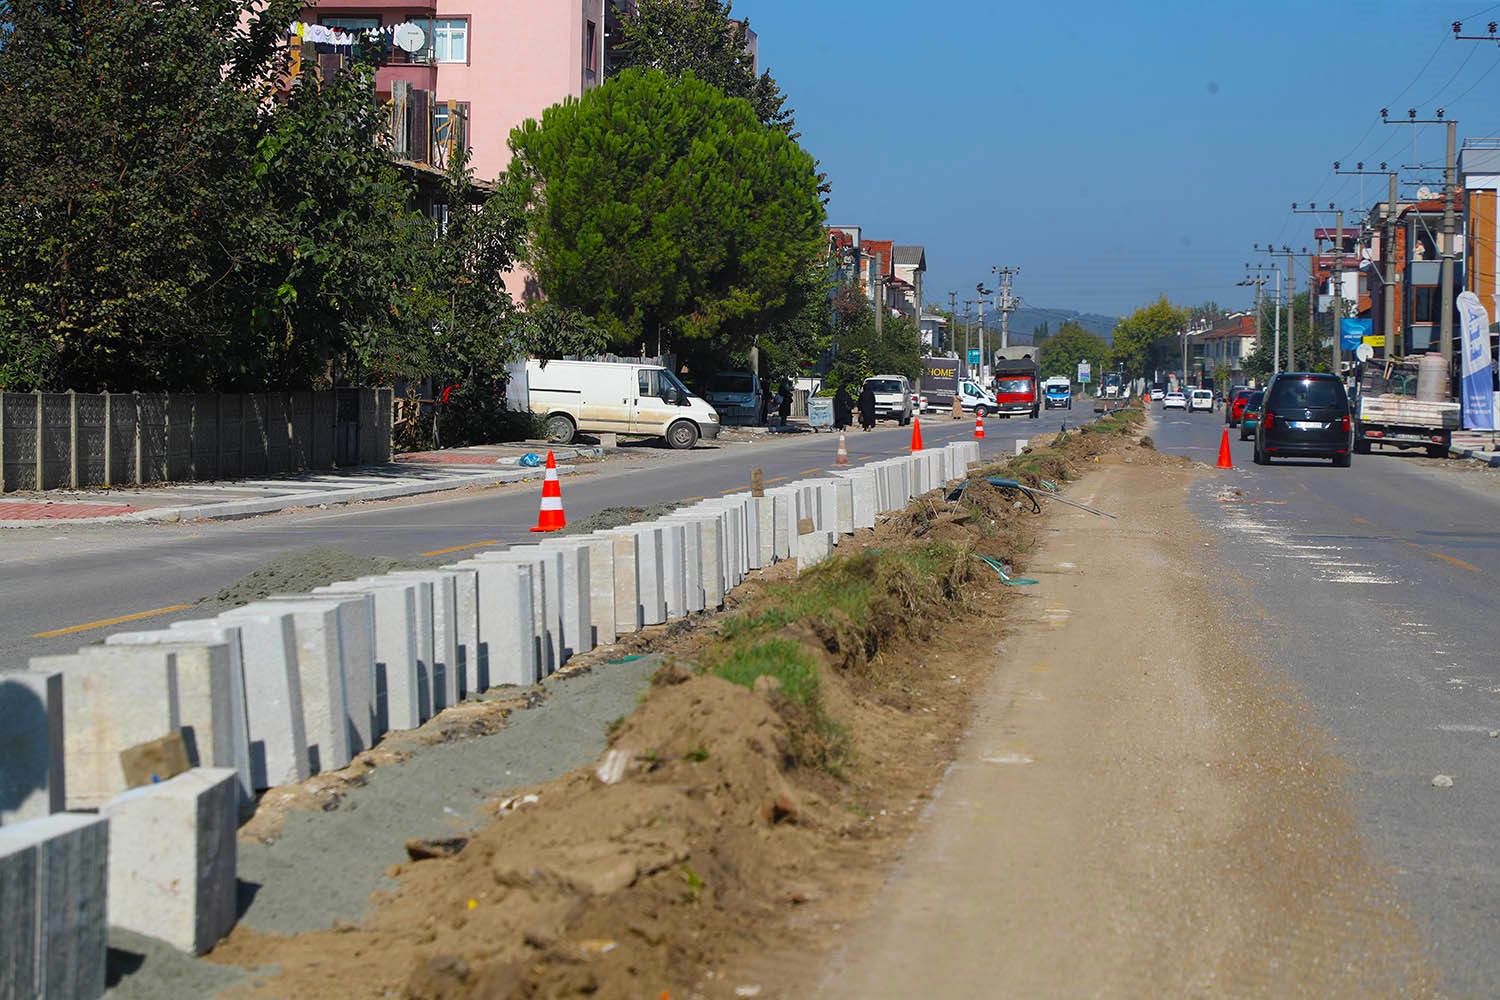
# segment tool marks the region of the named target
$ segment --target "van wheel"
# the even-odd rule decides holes
[[[570,417],[565,414],[553,414],[547,418],[545,426],[548,441],[557,444],[568,444],[572,442],[576,434],[576,426]]]
[[[675,450],[687,450],[693,448],[699,439],[699,432],[697,426],[690,421],[683,420],[672,424],[665,435],[665,439],[669,447]]]
[[[1353,443],[1353,449],[1356,454],[1371,454],[1371,443],[1367,440],[1356,436]]]
[[[911,421],[911,416],[901,416],[897,418],[898,420],[898,426],[907,426]]]
[[[1334,467],[1347,468],[1351,466],[1352,456],[1347,454],[1336,455],[1332,458]]]
[[[1441,459],[1448,457],[1449,450],[1447,446],[1439,444],[1426,445],[1426,453],[1428,457]]]
[[[980,405],[975,407],[974,412],[977,417],[981,418],[988,416],[989,412],[985,406]]]

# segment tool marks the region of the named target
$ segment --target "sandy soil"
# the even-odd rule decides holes
[[[1428,995],[1436,982],[1386,874],[1370,862],[1355,829],[1342,764],[1290,689],[1254,662],[1256,643],[1213,603],[1206,583],[1217,569],[1183,504],[1189,471],[1124,463],[1114,456],[1070,493],[1120,513],[1120,522],[1099,521],[1076,511],[1058,512],[1027,573],[1043,582],[1026,604],[1029,620],[1011,637],[984,647],[993,666],[957,760],[870,914],[853,929],[835,961],[797,965],[763,995],[851,998],[1194,995],[1347,996]]]

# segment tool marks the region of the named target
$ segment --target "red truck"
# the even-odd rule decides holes
[[[1032,359],[1025,358],[1016,360],[1004,359],[997,361],[994,370],[994,387],[997,413],[1004,416],[1026,415],[1034,419],[1039,416],[1041,398],[1038,366]]]

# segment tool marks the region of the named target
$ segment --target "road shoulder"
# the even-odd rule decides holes
[[[1183,500],[1193,472],[1116,464],[1081,482],[1070,492],[1119,512],[1121,522],[1099,523],[1078,512],[1058,513],[1030,573],[1043,581],[1028,624],[994,649],[998,663],[980,700],[973,724],[923,823],[871,912],[823,980],[821,995],[833,998],[1070,994],[1087,995],[1280,994],[1361,995],[1429,992],[1433,981],[1418,938],[1384,872],[1371,863],[1357,832],[1345,782],[1348,772],[1289,685],[1248,657],[1256,643],[1207,586],[1217,567]]]

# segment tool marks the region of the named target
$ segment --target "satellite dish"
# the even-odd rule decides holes
[[[1420,200],[1429,200],[1437,196],[1430,188],[1423,186],[1418,188],[1417,195]]]
[[[396,46],[409,53],[413,53],[424,47],[426,40],[426,34],[420,26],[411,22],[406,22],[395,27],[393,34],[393,41]]]
[[[1361,343],[1355,350],[1356,359],[1361,362],[1368,362],[1374,355],[1374,350],[1369,344]]]

